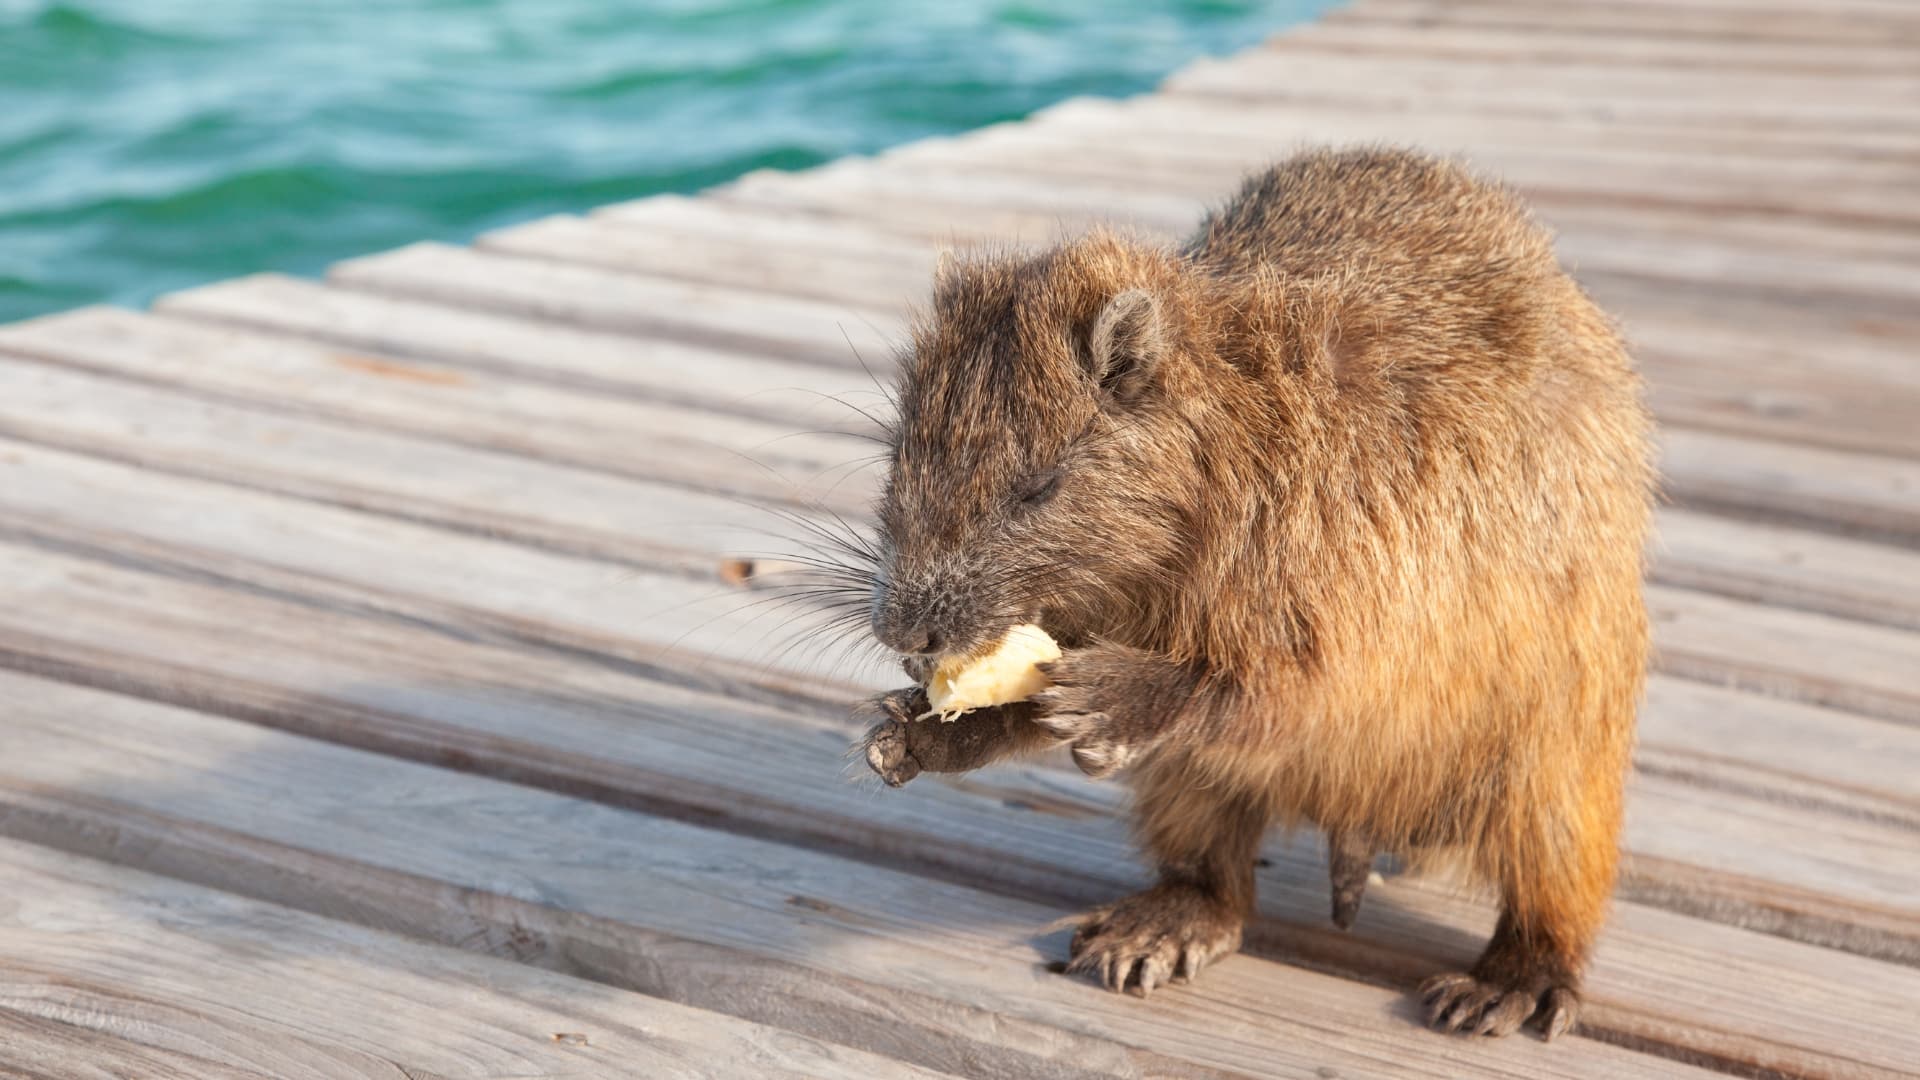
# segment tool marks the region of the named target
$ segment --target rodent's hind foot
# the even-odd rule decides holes
[[[1434,1030],[1499,1037],[1513,1033],[1532,1017],[1548,1042],[1572,1029],[1578,1021],[1581,999],[1573,986],[1542,975],[1525,976],[1515,979],[1487,979],[1464,973],[1436,975],[1423,982],[1418,991],[1425,1003],[1426,1021]]]
[[[1162,984],[1189,982],[1204,966],[1239,949],[1243,919],[1214,895],[1194,885],[1166,882],[1088,913],[1081,921],[1071,941],[1068,973],[1096,973],[1107,989],[1145,997]]]

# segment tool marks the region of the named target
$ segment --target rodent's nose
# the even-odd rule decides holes
[[[939,652],[944,642],[943,636],[928,624],[917,624],[897,628],[884,625],[884,620],[875,619],[875,634],[884,645],[900,653],[910,655],[931,655]]]
[[[930,655],[937,653],[942,645],[942,636],[926,624],[909,628],[900,634],[897,640],[889,644],[898,651],[905,654]]]

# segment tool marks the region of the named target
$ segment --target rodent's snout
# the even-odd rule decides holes
[[[882,611],[876,611],[872,622],[875,635],[883,645],[902,654],[916,656],[930,656],[941,652],[943,636],[937,629],[925,622],[902,623],[886,617]]]
[[[871,615],[871,628],[878,642],[903,656],[932,659],[976,647],[984,638],[982,621],[973,614],[980,609],[973,590],[955,583],[966,580],[965,575],[917,574],[905,580],[891,576],[876,584]]]
[[[876,639],[887,648],[908,657],[933,657],[940,653],[948,642],[949,636],[934,622],[934,605],[903,603],[899,590],[882,585],[876,589],[871,618],[871,626]]]

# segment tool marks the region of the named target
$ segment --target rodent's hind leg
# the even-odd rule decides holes
[[[1207,964],[1238,949],[1245,920],[1252,910],[1254,891],[1253,869],[1259,843],[1271,815],[1257,799],[1194,783],[1190,774],[1176,763],[1152,761],[1137,776],[1138,831],[1158,863],[1160,880],[1152,887],[1091,912],[1083,918],[1071,942],[1069,971],[1097,973],[1107,988],[1146,996],[1159,985],[1189,981]]]
[[[1574,1028],[1579,1016],[1578,963],[1564,943],[1554,942],[1551,932],[1524,929],[1510,907],[1502,915],[1489,945],[1470,973],[1443,974],[1427,979],[1420,988],[1429,1025],[1440,1031],[1499,1036],[1510,1034],[1533,1017],[1548,1041]]]
[[[1052,737],[1031,721],[1031,707],[1021,704],[973,710],[947,723],[934,718],[920,719],[930,708],[924,688],[916,686],[886,693],[868,703],[868,710],[878,712],[882,718],[867,733],[856,751],[888,786],[900,787],[922,772],[965,772],[1006,757],[1041,750],[1053,744]]]
[[[1349,831],[1331,831],[1326,838],[1332,897],[1331,918],[1338,928],[1344,930],[1351,928],[1357,916],[1371,873],[1376,852],[1372,844],[1359,834]]]

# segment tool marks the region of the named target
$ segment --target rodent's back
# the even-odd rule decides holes
[[[1415,267],[1428,279],[1486,271],[1489,261],[1503,269],[1553,267],[1551,237],[1533,221],[1520,198],[1455,163],[1404,149],[1363,148],[1303,152],[1249,178],[1235,198],[1207,218],[1187,251],[1202,266],[1222,275],[1268,270],[1294,277],[1321,275],[1334,268],[1358,265],[1389,276]]]

